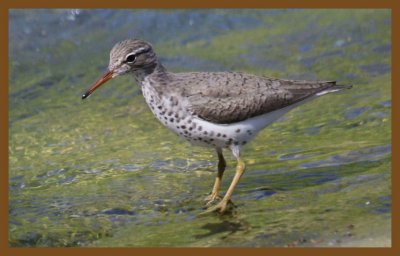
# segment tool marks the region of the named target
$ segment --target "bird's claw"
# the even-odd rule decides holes
[[[214,202],[221,199],[221,198],[217,193],[213,193],[211,194],[205,198],[205,201],[207,201],[206,203],[206,207],[207,207],[211,206]]]
[[[204,210],[204,214],[207,214],[213,212],[217,212],[221,214],[223,214],[225,211],[227,207],[228,202],[223,200],[221,201],[217,204],[213,206],[208,208],[205,212]]]
[[[225,200],[221,200],[220,202],[215,205],[210,207],[206,210],[198,215],[202,216],[200,215],[205,215],[214,212],[218,212],[216,213],[222,214],[226,213],[228,208],[228,204],[232,201],[228,200],[228,201]]]

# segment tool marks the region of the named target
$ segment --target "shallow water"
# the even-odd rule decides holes
[[[289,246],[391,246],[391,69],[390,12],[384,10],[73,10],[10,10],[9,137],[9,246],[87,246],[91,247],[160,246],[284,247]],[[240,71],[283,78],[337,80],[341,83],[354,85],[353,89],[328,95],[295,109],[259,134],[256,140],[245,147],[244,155],[248,168],[234,194],[230,214],[222,216],[215,214],[200,216],[206,195],[210,192],[216,172],[216,156],[212,149],[194,148],[171,133],[155,120],[145,103],[139,89],[129,77],[120,78],[105,85],[88,100],[81,101],[80,95],[107,67],[109,50],[115,42],[128,37],[142,37],[153,43],[163,63],[172,71]],[[226,151],[228,167],[221,187],[226,190],[234,173],[235,159]]]

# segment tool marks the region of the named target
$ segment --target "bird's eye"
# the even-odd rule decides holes
[[[136,57],[136,55],[132,54],[128,55],[126,58],[126,62],[129,63],[133,63],[135,61]]]

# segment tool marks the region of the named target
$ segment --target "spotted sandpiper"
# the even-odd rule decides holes
[[[83,94],[82,99],[86,98],[107,81],[120,75],[132,74],[140,86],[144,97],[154,115],[168,128],[194,145],[210,147],[215,149],[219,160],[217,176],[211,193],[207,199],[208,212],[216,211],[224,213],[234,190],[245,170],[245,164],[241,157],[242,147],[253,139],[258,132],[292,109],[312,99],[328,93],[351,87],[350,85],[336,85],[336,81],[318,81],[286,80],[234,72],[204,72],[174,73],[168,72],[158,59],[151,44],[145,41],[137,39],[128,39],[118,43],[111,49],[108,71],[99,79]],[[229,148],[237,160],[236,173],[224,197],[218,203],[217,198],[226,164],[223,154],[222,148]]]

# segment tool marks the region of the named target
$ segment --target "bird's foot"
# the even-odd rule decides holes
[[[206,202],[206,207],[208,207],[212,205],[212,204],[218,200],[222,199],[221,198],[217,193],[212,193],[203,200],[208,202]]]
[[[231,200],[221,200],[220,202],[215,205],[210,207],[199,215],[205,215],[210,213],[215,212],[222,214],[227,213],[228,208],[230,208],[231,207],[227,207],[231,204],[233,205],[233,203],[231,203]]]

